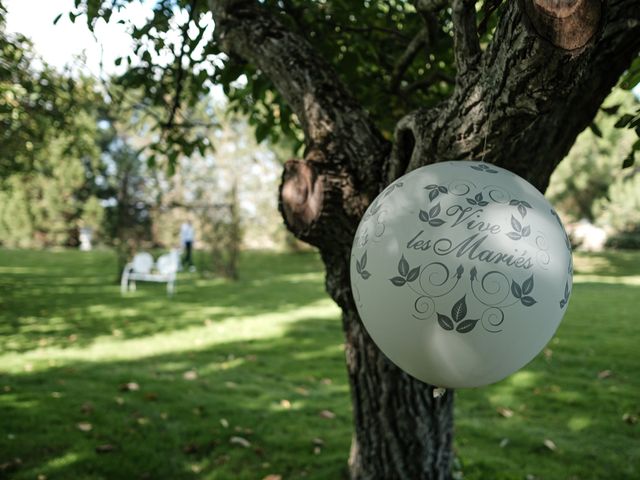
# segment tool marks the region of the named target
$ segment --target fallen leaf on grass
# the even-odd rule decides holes
[[[613,373],[611,370],[607,369],[599,372],[597,376],[599,380],[600,379],[605,379],[610,377],[614,374]]]
[[[323,446],[324,444],[324,440],[321,438],[317,437],[313,439],[312,442],[315,446]]]
[[[500,442],[499,447],[501,448],[505,448],[509,443],[509,439],[507,438],[503,438]]]
[[[292,406],[290,401],[286,399],[284,399],[280,401],[280,406],[285,409],[291,409],[291,405]]]
[[[337,416],[332,411],[328,410],[322,410],[319,415],[323,418],[328,419],[333,419]]]
[[[498,407],[497,409],[497,413],[503,417],[506,418],[511,418],[514,414],[514,413],[511,409],[504,407]]]
[[[266,476],[261,480],[282,480],[282,476],[280,475],[275,474],[271,474]]]
[[[313,452],[315,455],[319,455],[321,452],[321,448],[319,446],[315,446]]]
[[[638,423],[638,416],[634,415],[630,413],[624,413],[622,417],[622,420],[626,423],[630,425],[634,425]]]
[[[309,390],[306,389],[302,387],[296,387],[295,390],[297,393],[303,396],[309,396]]]
[[[190,381],[195,380],[198,378],[198,375],[196,371],[195,370],[192,370],[188,371],[183,374],[183,378]]]
[[[76,424],[76,426],[79,430],[84,432],[88,432],[92,430],[92,424],[88,422],[80,422]]]
[[[229,423],[225,418],[221,418],[223,419],[220,419],[220,424],[224,427],[222,428],[227,428],[229,427]]]
[[[124,399],[121,397],[115,397],[115,402],[119,405],[123,405],[124,403]]]
[[[556,444],[550,439],[546,439],[543,441],[543,445],[548,449],[552,451],[555,451],[557,448]]]
[[[230,389],[234,389],[237,388],[238,385],[234,382],[229,381],[225,382],[225,386]]]
[[[236,436],[234,436],[230,438],[230,443],[241,446],[245,448],[250,448],[251,444],[248,440],[242,437]]]
[[[115,446],[111,444],[103,444],[95,447],[96,454],[97,453],[109,453],[114,451],[115,450]]]
[[[323,378],[321,381],[322,384],[325,385],[330,385],[332,384],[332,380],[329,378]]]
[[[119,390],[124,392],[129,391],[138,391],[140,388],[139,384],[135,382],[127,382],[129,383],[124,383],[119,385]]]

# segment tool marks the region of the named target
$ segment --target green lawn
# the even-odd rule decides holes
[[[350,402],[344,366],[339,311],[324,293],[322,266],[316,254],[244,254],[237,283],[185,274],[179,279],[177,296],[168,300],[163,285],[139,284],[138,291],[123,298],[113,281],[115,258],[109,253],[0,251],[0,478],[33,479],[258,479],[277,474],[284,479],[342,479],[351,435]],[[494,386],[457,393],[456,441],[458,475],[466,479],[640,479],[640,424],[633,421],[640,416],[640,301],[640,254],[609,254],[578,257],[576,262],[578,273],[568,314],[548,350],[522,371]]]

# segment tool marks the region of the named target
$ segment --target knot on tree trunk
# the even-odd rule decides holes
[[[290,160],[285,163],[279,194],[279,207],[288,228],[298,238],[320,248],[337,248],[339,244],[350,248],[358,223],[370,200],[354,186],[353,177],[344,166],[337,165],[318,149],[311,149],[304,160]]]
[[[297,236],[304,236],[320,215],[324,194],[322,178],[318,173],[312,161],[290,160],[285,163],[280,190],[280,207],[287,225]]]
[[[521,3],[533,29],[537,34],[558,48],[569,51],[580,51],[592,42],[600,28],[604,7],[604,0],[521,0]]]

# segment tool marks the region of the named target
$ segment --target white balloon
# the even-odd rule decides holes
[[[497,382],[526,365],[543,349],[555,332],[565,312],[572,287],[572,258],[570,244],[558,216],[543,195],[524,179],[504,169],[480,162],[457,161],[438,163],[417,169],[393,182],[369,206],[357,230],[351,253],[351,285],[360,317],[373,340],[392,362],[417,379],[438,386],[451,388],[474,387]]]

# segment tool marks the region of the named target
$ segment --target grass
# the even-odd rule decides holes
[[[138,291],[123,298],[113,280],[114,259],[110,253],[0,251],[0,478],[31,479],[261,479],[271,474],[287,479],[338,479],[344,477],[351,432],[351,417],[338,308],[324,294],[322,266],[316,254],[287,255],[251,253],[244,254],[237,283],[185,274],[179,279],[177,296],[167,300],[163,285],[140,284]],[[640,424],[632,423],[640,414],[640,360],[637,354],[640,282],[640,254],[615,254],[579,256],[575,288],[567,316],[549,348],[522,371],[493,386],[456,393],[457,470],[466,479],[640,479]]]

